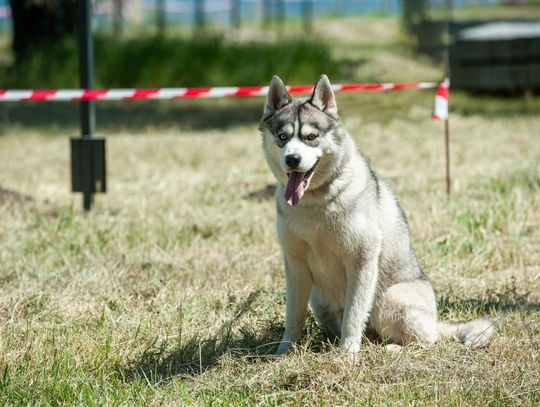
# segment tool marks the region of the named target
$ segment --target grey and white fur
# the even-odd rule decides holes
[[[318,324],[340,338],[340,347],[351,355],[359,351],[363,335],[367,327],[376,331],[381,338],[398,345],[414,342],[431,344],[441,337],[452,337],[471,347],[481,347],[487,344],[495,329],[490,320],[480,319],[455,324],[438,321],[435,294],[431,284],[421,268],[412,245],[406,218],[389,186],[378,178],[339,119],[335,97],[328,78],[322,74],[309,98],[292,99],[280,78],[272,77],[260,127],[266,160],[278,182],[276,196],[278,238],[284,255],[286,282],[286,313],[285,332],[276,353],[283,354],[301,337],[309,303]]]

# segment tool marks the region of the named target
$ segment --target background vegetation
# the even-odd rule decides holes
[[[235,42],[226,40],[223,36],[204,34],[196,37],[188,36],[162,37],[158,36],[137,37],[118,41],[109,36],[97,36],[95,40],[95,87],[161,87],[246,85],[265,84],[273,74],[279,74],[295,83],[309,83],[324,71],[335,77],[339,72],[339,66],[332,56],[328,45],[318,38],[287,38],[277,42],[261,41]],[[31,58],[26,58],[11,67],[4,67],[4,73],[0,75],[0,86],[7,88],[78,88],[78,76],[77,42],[72,37],[42,46],[35,50]]]

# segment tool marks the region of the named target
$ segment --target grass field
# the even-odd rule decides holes
[[[177,405],[184,403],[222,405],[291,404],[347,405],[539,405],[540,394],[540,101],[454,95],[451,121],[454,192],[450,200],[445,194],[442,125],[430,120],[433,91],[408,91],[399,93],[345,94],[338,96],[343,120],[378,172],[395,189],[408,216],[417,252],[438,293],[440,317],[454,321],[480,316],[499,317],[500,329],[489,348],[473,351],[453,342],[441,342],[430,348],[410,346],[398,354],[387,353],[378,341],[366,339],[357,365],[349,364],[310,319],[304,339],[294,352],[280,359],[272,356],[284,327],[284,277],[274,229],[273,179],[265,165],[256,128],[263,100],[253,99],[120,105],[111,103],[100,106],[98,117],[100,134],[108,136],[109,192],[97,198],[95,210],[87,214],[80,211],[80,197],[69,194],[68,136],[76,135],[76,109],[65,104],[0,107],[0,334],[0,404]],[[364,58],[353,77],[360,80],[380,73],[380,80],[437,80],[438,68],[408,51],[398,51],[391,35],[378,52],[376,45],[345,43],[340,51],[347,59]]]

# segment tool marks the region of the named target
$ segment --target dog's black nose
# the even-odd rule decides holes
[[[290,169],[296,169],[299,165],[301,161],[301,157],[299,154],[295,153],[291,154],[290,154],[285,157],[285,161],[287,165]]]

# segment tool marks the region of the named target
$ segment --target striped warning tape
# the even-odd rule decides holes
[[[93,89],[89,90],[81,89],[35,90],[0,90],[0,102],[45,101],[115,100],[153,99],[162,100],[184,98],[197,98],[255,96],[265,96],[268,91],[268,86],[249,86],[247,87],[215,87],[193,88],[161,88],[139,89]],[[435,88],[440,85],[435,82],[421,82],[417,83],[372,83],[350,84],[339,84],[331,86],[335,92],[359,90],[370,91],[384,91],[410,89],[422,89]],[[289,93],[303,93],[312,91],[313,86],[308,85],[300,86],[287,86]]]

